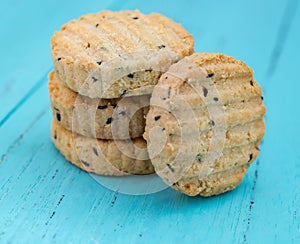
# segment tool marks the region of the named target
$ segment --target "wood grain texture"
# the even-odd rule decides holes
[[[34,0],[16,3],[6,0],[1,4],[0,17],[0,26],[5,36],[1,41],[0,50],[2,54],[0,80],[1,87],[0,136],[0,243],[33,242],[144,243],[197,242],[218,243],[299,243],[300,239],[300,127],[300,112],[298,104],[299,79],[296,72],[300,64],[299,34],[300,12],[298,0],[270,1],[199,1],[185,0],[152,2],[136,1],[96,1],[80,2],[44,1],[38,5]],[[50,140],[50,129],[51,115],[46,85],[47,81],[46,75],[52,66],[49,41],[52,33],[68,20],[89,12],[96,12],[106,8],[111,10],[128,9],[138,9],[146,13],[157,11],[183,24],[195,37],[196,51],[219,51],[242,60],[255,70],[255,78],[262,85],[267,109],[266,121],[267,125],[266,135],[259,159],[251,167],[242,184],[232,192],[208,199],[188,197],[169,189],[151,195],[137,196],[125,195],[111,191],[100,185],[90,176],[65,161],[55,149]]]

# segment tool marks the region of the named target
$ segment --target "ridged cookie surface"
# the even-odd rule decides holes
[[[126,139],[142,137],[145,126],[145,117],[149,109],[150,95],[130,97],[115,99],[92,99],[78,94],[68,88],[59,81],[55,73],[52,72],[48,75],[50,80],[48,85],[52,110],[53,112],[53,118],[65,128],[73,132],[80,134],[84,136],[102,139],[107,139],[126,140]]]
[[[259,146],[265,132],[264,116],[266,109],[262,101],[262,90],[253,77],[253,72],[246,64],[231,57],[215,53],[196,53],[171,66],[168,72],[163,74],[153,92],[150,104],[150,110],[147,116],[144,137],[147,141],[149,154],[156,171],[167,184],[184,193],[192,196],[196,195],[209,196],[217,194],[233,189],[241,182],[249,166],[257,157],[259,153]]]
[[[64,156],[70,162],[85,171],[101,175],[120,176],[130,174],[150,174],[154,172],[153,166],[148,158],[148,154],[146,150],[146,142],[142,138],[138,138],[131,140],[123,141],[103,140],[99,140],[81,136],[71,132],[62,127],[56,120],[53,120],[51,133],[52,135],[52,139],[56,147]]]
[[[63,26],[60,31],[55,32],[51,40],[52,50],[52,55],[56,72],[60,80],[73,90],[83,95],[93,98],[115,98],[134,95],[149,94],[163,72],[167,71],[171,64],[175,63],[182,58],[193,53],[194,43],[192,35],[187,32],[182,26],[159,14],[155,13],[146,16],[138,11],[124,11],[118,12],[104,11],[96,14],[88,14],[83,16],[77,20],[73,20]]]

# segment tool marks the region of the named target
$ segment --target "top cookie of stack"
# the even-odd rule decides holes
[[[73,20],[63,26],[61,30],[55,33],[51,40],[53,61],[56,73],[60,81],[74,91],[82,95],[92,98],[102,98],[106,99],[147,94],[151,94],[152,88],[158,81],[162,73],[168,70],[170,65],[193,53],[194,43],[193,37],[182,26],[159,14],[155,13],[148,15],[144,15],[137,11],[126,11],[118,12],[104,11],[99,13],[85,15],[77,20]]]

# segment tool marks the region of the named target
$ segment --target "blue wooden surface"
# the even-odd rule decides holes
[[[49,0],[39,1],[1,0],[0,19],[1,40],[0,83],[0,243],[30,242],[146,243],[193,242],[216,243],[221,241],[225,243],[300,243],[300,123],[299,94],[300,85],[298,73],[300,66],[300,5],[299,0],[205,1],[179,0],[153,1],[67,1]],[[89,12],[97,12],[103,9],[139,9],[144,13],[160,12],[183,24],[195,37],[197,51],[215,51],[231,55],[248,63],[255,71],[256,78],[263,87],[267,109],[266,121],[267,129],[260,157],[251,167],[243,182],[235,191],[209,199],[188,197],[169,189],[150,195],[133,196],[114,192],[100,185],[88,174],[67,163],[52,145],[49,135],[51,116],[47,90],[47,74],[52,68],[49,40],[54,31],[67,21]]]

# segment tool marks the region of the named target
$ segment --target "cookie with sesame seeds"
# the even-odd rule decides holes
[[[146,150],[138,150],[146,148],[146,141],[142,138],[132,139],[132,143],[129,143],[128,140],[117,141],[111,140],[104,140],[85,137],[71,132],[64,128],[55,120],[53,119],[51,133],[53,142],[55,146],[68,161],[85,171],[101,175],[121,176],[131,174],[135,174],[139,175],[150,174],[154,172],[154,170]]]
[[[52,111],[53,111],[53,118],[66,129],[84,136],[89,137],[103,139],[107,139],[126,140],[126,139],[142,137],[145,126],[145,117],[149,108],[150,96],[146,95],[113,99],[93,99],[78,94],[71,90],[58,80],[57,75],[52,71],[49,75],[49,81],[48,86]]]
[[[192,54],[194,50],[194,41],[192,35],[185,30],[181,25],[160,14],[154,13],[147,15],[142,14],[138,11],[123,11],[119,12],[104,11],[94,14],[87,14],[62,26],[60,31],[55,32],[51,40],[53,62],[58,78],[74,91],[91,98],[117,98],[125,96],[133,96],[138,95],[151,94],[153,87],[158,81],[162,73],[168,70],[171,65],[184,57]]]
[[[196,53],[171,66],[167,72],[163,74],[154,89],[150,102],[150,109],[146,119],[146,127],[144,135],[148,145],[148,152],[157,174],[169,185],[175,189],[191,196],[199,195],[204,196],[210,196],[222,193],[235,188],[242,180],[249,166],[257,157],[260,151],[259,147],[265,132],[264,116],[266,109],[262,100],[262,89],[253,77],[253,71],[244,63],[226,55],[215,53]]]

